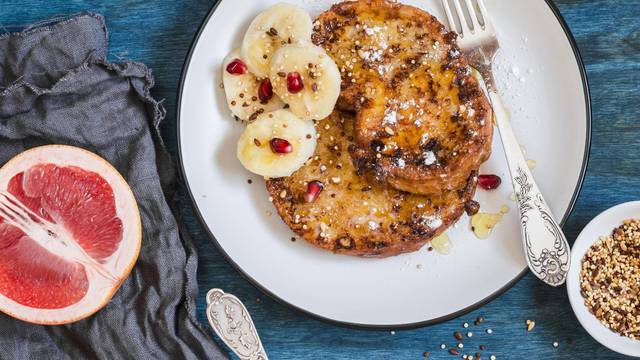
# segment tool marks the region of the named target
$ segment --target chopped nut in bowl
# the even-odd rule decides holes
[[[567,289],[572,308],[581,324],[593,338],[608,348],[625,355],[640,357],[640,200],[619,205],[605,211],[592,220],[582,231],[573,245],[572,252],[571,267],[567,280]]]

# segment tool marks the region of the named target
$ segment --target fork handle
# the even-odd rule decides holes
[[[491,78],[487,89],[493,106],[495,120],[501,137],[516,198],[526,258],[529,267],[534,274],[549,285],[558,286],[565,282],[570,263],[570,249],[565,236],[555,220],[534,179],[510,124],[506,110]]]

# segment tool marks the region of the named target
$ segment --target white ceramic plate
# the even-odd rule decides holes
[[[571,267],[567,279],[567,289],[571,305],[576,316],[581,324],[594,339],[612,350],[625,355],[640,357],[640,341],[621,336],[604,327],[594,315],[590,313],[584,304],[582,295],[580,293],[579,275],[581,268],[582,259],[592,244],[602,236],[610,235],[613,229],[621,225],[623,220],[634,218],[640,220],[640,200],[621,204],[606,210],[591,221],[582,231],[573,245],[571,256]]]
[[[484,211],[498,212],[503,204],[512,208],[488,240],[478,240],[470,231],[468,218],[464,217],[448,233],[453,243],[452,253],[446,256],[423,250],[414,253],[381,260],[335,255],[315,248],[303,241],[291,242],[292,233],[274,212],[262,180],[244,170],[235,156],[235,147],[243,126],[232,119],[220,88],[222,59],[233,49],[240,46],[243,35],[253,17],[278,0],[222,0],[205,21],[194,43],[184,68],[178,118],[180,161],[197,212],[218,247],[231,263],[254,284],[277,299],[309,314],[345,325],[390,328],[419,326],[449,319],[484,304],[508,288],[524,274],[526,269],[514,203],[508,198],[512,191],[508,181],[494,192],[479,191],[477,197]],[[487,5],[499,33],[502,49],[497,60],[496,76],[506,104],[512,115],[512,124],[529,157],[537,162],[534,174],[556,217],[563,221],[570,213],[582,181],[588,155],[590,132],[590,116],[588,94],[582,66],[570,36],[555,9],[544,1],[517,0],[506,4],[499,0],[486,0]],[[493,156],[482,168],[482,173],[494,173],[508,179],[502,147],[496,134]],[[333,2],[325,0],[288,0],[307,8],[314,17]],[[443,19],[443,13],[438,0],[405,1],[420,7]],[[248,177],[254,180],[252,185],[247,184]]]

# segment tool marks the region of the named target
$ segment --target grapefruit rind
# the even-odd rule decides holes
[[[0,168],[0,189],[6,189],[8,184],[12,177],[38,164],[48,163],[60,166],[75,166],[101,175],[111,187],[114,194],[116,214],[123,222],[122,239],[115,253],[103,262],[104,267],[110,269],[110,273],[117,279],[117,284],[99,276],[91,277],[86,295],[78,302],[64,308],[56,309],[41,309],[25,306],[5,296],[0,293],[0,311],[18,319],[35,324],[52,325],[65,324],[79,321],[92,315],[104,307],[108,303],[130,273],[140,253],[142,231],[141,220],[136,200],[128,184],[117,170],[108,162],[92,152],[76,147],[64,145],[46,145],[27,150],[17,155]]]

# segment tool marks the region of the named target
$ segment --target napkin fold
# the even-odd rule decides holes
[[[162,105],[150,95],[154,77],[144,64],[133,62],[114,63],[107,61],[108,33],[102,15],[84,13],[71,17],[38,24],[19,33],[0,35],[0,164],[28,148],[45,144],[69,144],[90,150],[105,158],[121,172],[130,185],[137,199],[142,219],[143,235],[140,257],[132,273],[107,306],[95,315],[74,324],[61,326],[41,326],[26,323],[0,314],[0,357],[15,359],[79,359],[83,358],[116,359],[182,359],[226,358],[214,341],[197,322],[195,311],[197,257],[189,239],[180,236],[177,223],[164,196],[173,188],[174,168],[160,138],[158,128],[165,115]]]

